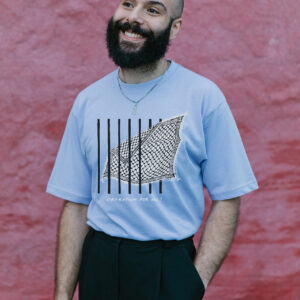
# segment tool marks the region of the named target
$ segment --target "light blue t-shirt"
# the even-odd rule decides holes
[[[118,68],[79,93],[70,112],[52,173],[47,186],[47,192],[63,199],[88,205],[87,224],[95,229],[113,236],[142,240],[165,239],[182,239],[197,233],[204,215],[204,199],[203,186],[205,186],[212,200],[223,200],[237,197],[259,188],[247,156],[235,121],[224,95],[215,83],[171,60],[171,64],[163,77],[137,84],[128,84],[120,81],[121,87],[125,95],[134,100],[140,99],[158,81],[158,85],[137,105],[136,115],[132,114],[134,103],[125,98],[118,85]]]

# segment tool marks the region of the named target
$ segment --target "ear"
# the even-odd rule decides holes
[[[171,40],[175,39],[180,30],[182,23],[182,18],[177,18],[179,19],[175,19],[173,22],[170,34],[170,40]]]

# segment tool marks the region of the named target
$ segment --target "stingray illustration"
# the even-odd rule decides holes
[[[158,123],[148,130],[141,132],[141,183],[149,183],[161,180],[175,177],[174,166],[175,158],[178,147],[181,140],[179,133],[180,127],[184,116],[182,115]],[[139,184],[139,134],[130,139],[130,181],[134,184]],[[120,145],[120,179],[129,182],[129,144],[127,140]],[[118,179],[119,171],[118,166],[119,162],[118,157],[119,147],[117,146],[110,151],[110,176]],[[108,177],[108,159],[105,165],[105,170],[102,177]]]

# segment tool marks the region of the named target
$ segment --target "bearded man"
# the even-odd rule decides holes
[[[241,196],[259,188],[247,156],[235,121],[224,95],[216,84],[207,78],[188,69],[173,60],[164,58],[171,40],[176,39],[182,24],[183,0],[161,0],[157,1],[139,0],[120,1],[113,16],[108,22],[106,40],[109,55],[118,68],[81,91],[74,101],[47,188],[47,192],[65,200],[59,224],[56,269],[55,300],[71,300],[79,282],[79,300],[198,300],[203,298],[206,288],[220,267],[230,248],[237,226]],[[204,214],[204,186],[207,190],[213,202],[197,250],[194,245],[193,236],[199,230]]]

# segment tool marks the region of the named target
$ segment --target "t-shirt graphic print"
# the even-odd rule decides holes
[[[160,121],[152,127],[152,119],[149,119],[149,129],[141,132],[141,119],[136,120],[138,123],[139,133],[131,138],[131,125],[132,119],[128,119],[128,125],[126,129],[128,133],[128,139],[120,144],[120,136],[121,120],[118,118],[118,146],[112,149],[108,146],[108,154],[105,165],[104,172],[102,176],[102,183],[107,177],[107,193],[111,193],[110,181],[113,177],[119,181],[128,182],[128,193],[131,194],[131,184],[139,185],[139,193],[141,193],[141,184],[149,184],[149,193],[152,193],[151,182],[159,182],[159,193],[162,193],[162,184],[164,179],[176,178],[174,166],[176,155],[180,142],[180,128],[184,115],[165,120],[160,119]],[[101,120],[97,119],[98,153],[98,168],[101,169],[99,162],[100,160],[100,151],[101,143],[100,128]],[[110,145],[110,119],[107,119],[107,128],[108,134],[107,146]],[[98,181],[98,193],[100,193],[101,181],[99,176]],[[121,193],[121,184],[118,184],[118,193]]]

